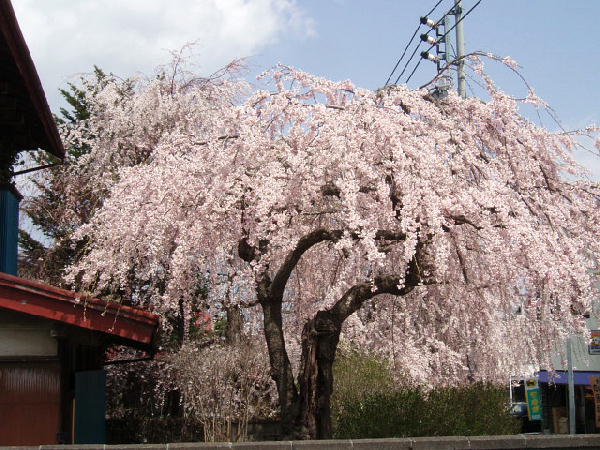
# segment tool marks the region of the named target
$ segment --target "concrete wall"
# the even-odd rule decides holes
[[[121,449],[160,450],[183,450],[200,449],[209,450],[216,449],[259,450],[345,450],[349,449],[370,450],[430,450],[471,449],[500,449],[511,450],[536,448],[534,449],[559,450],[573,448],[579,448],[591,450],[600,450],[600,435],[575,435],[571,436],[543,435],[515,435],[511,436],[444,437],[389,439],[339,440],[321,441],[291,441],[269,442],[221,443],[182,443],[151,445],[79,445],[27,447],[18,447],[19,449],[60,450],[80,449],[85,450],[117,450]],[[0,449],[7,449],[10,447],[0,447]]]

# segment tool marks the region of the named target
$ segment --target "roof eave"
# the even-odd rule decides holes
[[[65,155],[65,150],[61,140],[53,117],[47,102],[44,90],[29,51],[28,47],[18,24],[15,13],[10,0],[0,0],[0,33],[4,39],[26,87],[29,99],[38,117],[44,128],[48,148],[42,148],[57,157],[63,159]]]

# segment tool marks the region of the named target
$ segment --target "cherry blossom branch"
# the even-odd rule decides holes
[[[376,276],[371,282],[366,282],[352,286],[344,294],[329,310],[341,323],[348,317],[359,309],[364,302],[380,294],[389,294],[397,296],[403,296],[411,292],[419,283],[421,279],[416,256],[412,258],[405,279],[395,274],[388,274]]]
[[[339,231],[332,231],[324,229],[318,229],[301,238],[296,245],[295,249],[290,252],[287,256],[273,279],[270,291],[271,295],[270,297],[278,301],[282,301],[284,290],[291,273],[304,253],[318,243],[328,240],[334,241],[340,239],[343,234]]]
[[[259,240],[258,250],[256,247],[249,244],[247,238],[243,238],[238,241],[238,256],[244,261],[249,263],[253,261],[257,258],[257,249],[260,254],[266,253],[268,246],[269,241],[265,240]]]
[[[235,134],[231,135],[223,135],[218,137],[217,140],[223,140],[236,139],[240,137],[239,134]],[[204,141],[202,142],[196,142],[195,144],[199,146],[201,146],[208,145],[210,141]]]
[[[461,225],[466,224],[471,226],[477,230],[479,231],[483,229],[483,227],[477,225],[468,219],[463,215],[453,215],[449,218],[453,220],[455,225]]]
[[[400,275],[384,275],[376,277],[372,282],[366,282],[352,286],[344,294],[330,310],[340,321],[342,321],[360,308],[363,303],[368,300],[379,294],[405,295],[412,290],[415,286],[408,286],[401,288],[398,287],[402,281]]]
[[[479,51],[475,51],[464,55],[448,63],[442,67],[436,76],[426,83],[420,86],[419,89],[423,89],[430,85],[439,79],[441,75],[457,64],[459,62],[470,58],[479,56],[486,57],[504,64],[521,78],[521,79],[525,84],[529,91],[533,91],[523,76],[516,68],[517,66],[515,62],[508,58],[503,58],[498,56],[491,53],[483,52]]]
[[[282,301],[283,296],[288,279],[304,253],[317,244],[324,241],[329,241],[336,242],[344,236],[344,232],[340,230],[317,229],[301,238],[294,249],[288,254],[274,278],[271,284],[270,293],[270,299],[278,301]],[[405,240],[406,236],[403,232],[397,232],[386,230],[378,230],[375,235],[375,240],[396,241],[400,241]],[[358,233],[350,233],[351,239],[359,239],[360,237]]]
[[[321,187],[321,193],[325,196],[333,196],[338,197],[341,195],[341,191],[336,185],[332,183],[328,183]],[[359,191],[361,193],[370,193],[376,191],[376,188],[371,186],[360,186]]]

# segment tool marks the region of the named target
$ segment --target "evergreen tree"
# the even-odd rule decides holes
[[[89,152],[89,147],[82,138],[78,143],[67,146],[65,157],[62,162],[55,156],[43,151],[36,152],[33,157],[38,166],[57,164],[39,172],[31,180],[37,193],[23,201],[21,207],[22,211],[36,230],[32,232],[21,228],[19,232],[20,260],[19,272],[21,276],[61,286],[63,269],[76,261],[83,251],[84,240],[74,241],[71,236],[75,229],[82,224],[86,223],[102,201],[91,188],[82,184],[73,187],[67,180],[71,168],[81,157]],[[123,88],[123,94],[132,87],[130,81],[119,81],[113,74],[107,74],[95,65],[91,76],[80,78],[79,83],[68,83],[67,89],[59,89],[68,106],[60,108],[60,114],[54,117],[63,138],[76,128],[80,131],[88,129],[85,125],[91,116],[90,100],[109,83],[116,83]],[[77,189],[77,206],[66,208],[65,201],[67,190]]]

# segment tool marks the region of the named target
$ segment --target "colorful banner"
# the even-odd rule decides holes
[[[589,347],[589,354],[593,355],[597,355],[600,354],[600,330],[591,330],[591,339]]]
[[[528,416],[529,420],[542,420],[542,411],[541,394],[541,390],[539,386],[537,378],[530,378],[525,380],[525,388],[526,398],[528,409]]]

